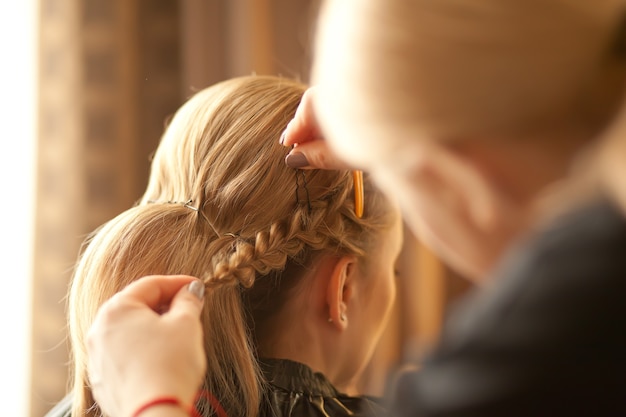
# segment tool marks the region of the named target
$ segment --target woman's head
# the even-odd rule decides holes
[[[518,138],[563,123],[575,123],[597,118],[597,106],[607,107],[615,104],[615,97],[605,97],[606,103],[597,102],[597,89],[603,86],[615,57],[611,55],[616,44],[614,37],[624,9],[623,0],[605,0],[594,2],[579,0],[484,1],[448,0],[335,1],[328,0],[321,14],[313,76],[320,95],[328,95],[319,111],[323,115],[338,112],[345,120],[333,122],[333,128],[347,145],[356,128],[363,141],[387,136],[391,125],[397,134],[415,139],[424,137],[453,140],[468,140],[487,137]]]
[[[415,181],[425,170],[438,171],[436,176],[447,176],[432,164],[431,150],[441,150],[462,163],[470,175],[464,175],[448,189],[447,201],[467,203],[467,211],[475,211],[471,204],[483,203],[476,196],[468,200],[458,195],[472,188],[462,182],[467,178],[481,182],[498,198],[510,200],[501,206],[525,207],[549,183],[564,175],[577,153],[603,130],[619,106],[624,79],[623,39],[618,38],[624,10],[623,0],[541,0],[497,1],[438,0],[343,1],[327,0],[324,5],[319,23],[313,77],[319,99],[316,109],[330,144],[347,160],[370,171],[377,180],[400,197],[408,221],[421,232],[434,222],[409,218],[419,205],[414,197]],[[450,238],[439,235],[432,246],[445,246]]]
[[[138,204],[101,227],[90,239],[77,266],[70,293],[70,328],[75,359],[75,394],[84,393],[79,407],[90,406],[85,371],[84,336],[99,305],[129,283],[147,274],[186,274],[201,277],[210,289],[207,293],[204,315],[208,367],[207,388],[220,398],[231,415],[255,415],[259,399],[259,386],[255,340],[267,336],[258,333],[280,310],[317,260],[328,256],[362,258],[377,242],[377,236],[392,226],[393,212],[385,199],[366,181],[366,212],[362,219],[354,215],[352,175],[348,172],[314,171],[302,172],[287,168],[283,161],[286,152],[277,139],[297,107],[306,86],[289,80],[275,77],[250,76],[224,81],[197,93],[178,110],[168,126],[156,151],[146,192]]]

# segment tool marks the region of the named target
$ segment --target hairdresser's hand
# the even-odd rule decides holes
[[[313,104],[315,99],[316,93],[315,87],[311,87],[305,92],[294,117],[289,123],[286,128],[280,139],[282,145],[294,147],[285,159],[286,164],[292,168],[311,169],[348,169],[352,168],[333,153],[324,139],[316,117]]]
[[[149,276],[141,279],[131,284],[102,305],[87,336],[88,370],[95,398],[105,414],[113,416],[130,416],[140,406],[158,397],[171,396],[178,398],[184,405],[191,405],[205,373],[206,363],[202,342],[203,336],[201,323],[199,319],[203,304],[204,285],[196,279],[188,276]]]

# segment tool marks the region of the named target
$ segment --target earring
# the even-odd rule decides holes
[[[331,317],[329,317],[328,320],[329,323],[332,323],[333,321]]]

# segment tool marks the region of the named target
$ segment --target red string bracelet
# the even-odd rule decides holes
[[[163,397],[158,397],[140,406],[132,415],[132,417],[139,417],[141,413],[152,407],[159,405],[173,405],[184,409],[190,417],[202,417],[193,405],[188,407],[185,407],[178,398],[165,396]],[[206,398],[218,417],[228,417],[224,409],[216,398],[206,390],[201,390],[196,397],[196,401],[201,398]]]
[[[178,398],[174,397],[158,397],[150,401],[149,401],[138,408],[132,415],[132,417],[138,417],[146,410],[155,406],[162,405],[172,405],[180,407],[184,409],[190,416],[195,417],[197,412],[193,407],[187,408],[183,406]]]
[[[213,409],[217,417],[228,417],[225,411],[217,399],[210,393],[206,390],[201,390],[196,397],[196,401],[201,398],[206,398]],[[192,413],[192,417],[196,417],[197,416]],[[197,417],[202,417],[198,413]]]

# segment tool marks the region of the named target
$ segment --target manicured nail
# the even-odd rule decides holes
[[[310,165],[305,155],[299,152],[294,152],[296,153],[291,153],[286,156],[285,161],[286,165],[291,168],[300,168],[305,167]]]
[[[193,294],[200,300],[202,300],[204,296],[205,291],[205,287],[203,283],[198,280],[196,280],[191,282],[188,286],[188,290]]]
[[[284,145],[284,142],[286,137],[286,133],[287,132],[283,131],[280,137],[279,142],[282,145]]]

